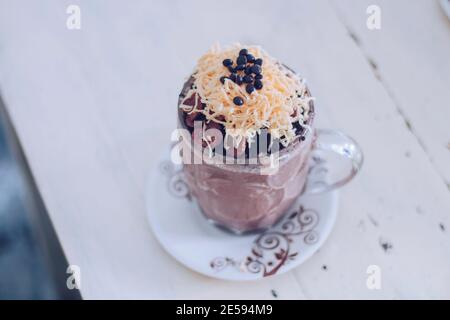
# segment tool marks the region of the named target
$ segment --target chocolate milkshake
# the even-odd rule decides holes
[[[313,100],[303,80],[294,72],[270,56],[259,47],[235,45],[225,49],[213,48],[200,59],[193,73],[186,82],[180,95],[178,112],[180,128],[185,129],[191,138],[188,151],[192,156],[191,161],[185,161],[183,168],[191,192],[206,217],[217,224],[239,233],[267,228],[280,219],[304,188],[308,170],[308,161],[314,138],[312,126],[314,111]]]

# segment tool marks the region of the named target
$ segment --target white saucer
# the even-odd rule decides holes
[[[185,266],[202,274],[215,278],[230,280],[253,280],[286,272],[298,266],[310,257],[322,246],[332,229],[336,218],[338,206],[338,195],[336,191],[319,195],[300,197],[282,220],[266,231],[258,234],[239,236],[217,228],[205,219],[195,201],[190,195],[181,170],[181,166],[174,165],[167,155],[150,174],[146,193],[147,215],[152,229],[156,237],[168,253]],[[320,183],[327,171],[322,162],[312,167],[309,182]]]

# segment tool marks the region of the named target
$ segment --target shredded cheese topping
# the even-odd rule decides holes
[[[194,82],[192,87],[181,102],[180,106],[186,113],[200,112],[204,114],[207,122],[212,121],[222,124],[225,128],[226,134],[232,136],[239,144],[242,139],[246,139],[249,144],[254,141],[256,134],[260,133],[261,129],[266,129],[286,147],[297,138],[293,124],[298,121],[303,127],[308,119],[310,108],[309,102],[315,99],[306,93],[306,85],[304,80],[270,56],[258,46],[243,46],[236,44],[222,50],[218,45],[214,46],[204,55],[200,58],[193,74]],[[239,85],[227,78],[223,85],[219,79],[230,74],[229,70],[222,64],[223,60],[229,58],[235,61],[241,48],[247,48],[249,52],[257,58],[263,58],[262,73],[263,88],[248,94],[245,89],[245,84]],[[198,94],[202,102],[207,106],[199,110],[197,105],[185,105],[185,101],[194,94]],[[244,99],[244,104],[240,106],[234,105],[233,100],[237,95]]]

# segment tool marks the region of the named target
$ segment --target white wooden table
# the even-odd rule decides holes
[[[0,0],[0,89],[50,216],[69,262],[81,268],[81,291],[84,298],[274,298],[274,291],[279,298],[450,298],[450,23],[439,7],[438,1],[429,0],[263,1],[187,1],[34,1]],[[342,129],[357,139],[364,149],[366,161],[361,176],[342,190],[338,221],[327,243],[316,255],[294,271],[262,281],[247,283],[225,282],[204,277],[185,268],[163,251],[148,228],[144,203],[144,188],[148,171],[156,162],[155,156],[168,145],[175,122],[177,96],[184,79],[192,69],[197,58],[216,41],[225,44],[236,42],[261,44],[271,53],[306,77],[317,99],[318,125]],[[382,289],[370,291],[366,285],[368,265],[379,265],[382,272]],[[371,3],[381,7],[381,30],[368,30],[366,9]],[[81,30],[68,30],[66,9],[72,3],[81,7]]]

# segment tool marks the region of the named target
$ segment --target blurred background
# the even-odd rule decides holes
[[[69,290],[64,286],[66,275],[54,270],[66,270],[67,263],[41,200],[37,192],[12,127],[0,97],[0,299],[76,299],[80,298],[77,290]]]

